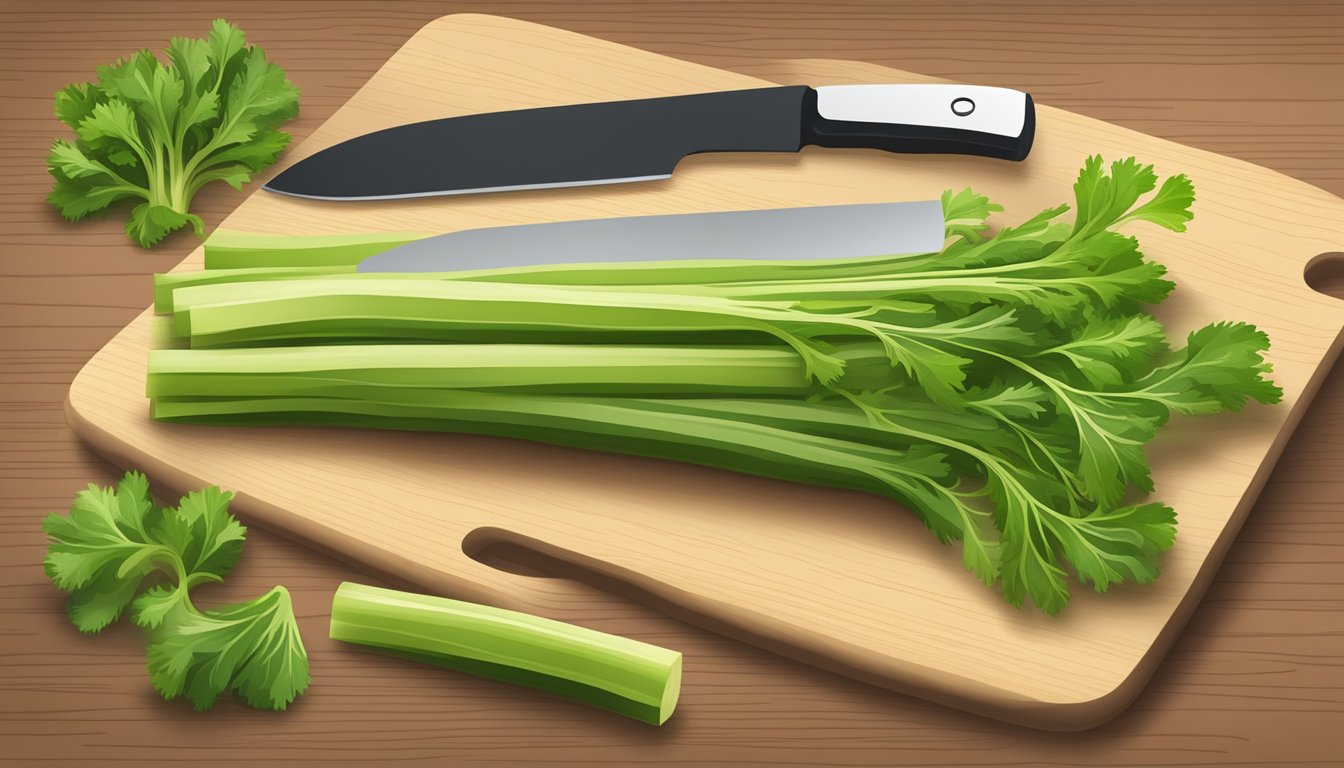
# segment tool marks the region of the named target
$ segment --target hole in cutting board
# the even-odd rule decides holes
[[[1311,260],[1304,269],[1304,278],[1309,287],[1318,292],[1344,301],[1344,252],[1326,252],[1318,255]]]
[[[464,553],[478,562],[496,569],[518,575],[541,578],[551,578],[556,576],[555,567],[559,561],[548,557],[528,548],[507,540],[496,540],[482,541],[484,537],[475,535],[482,531],[478,530],[467,536],[463,543]]]
[[[462,551],[470,558],[482,564],[508,573],[536,578],[561,578],[584,583],[614,593],[621,593],[617,581],[595,570],[542,550],[546,545],[499,528],[483,527],[469,532],[462,541]]]
[[[504,529],[486,526],[472,530],[463,538],[462,547],[464,554],[483,565],[510,573],[535,578],[568,580],[660,612],[667,616],[689,622],[718,633],[746,640],[762,647],[770,648],[773,641],[764,637],[753,640],[754,635],[735,630],[721,621],[695,612],[656,594],[640,584],[640,577],[636,574],[610,566],[572,551],[552,548],[543,542]],[[806,658],[806,653],[795,658]]]

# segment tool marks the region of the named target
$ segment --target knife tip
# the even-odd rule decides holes
[[[269,192],[286,195],[303,196],[304,188],[302,173],[295,173],[296,169],[300,166],[302,162],[283,169],[262,184],[261,188]]]
[[[261,186],[260,188],[269,192],[286,196],[297,197],[310,197],[290,188],[283,187],[276,184],[278,177],[272,179]]]

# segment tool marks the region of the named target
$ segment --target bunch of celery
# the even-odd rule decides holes
[[[1247,399],[1275,403],[1281,392],[1266,378],[1268,338],[1248,324],[1216,323],[1191,333],[1184,348],[1170,351],[1161,325],[1142,308],[1163,300],[1174,286],[1117,226],[1140,220],[1182,232],[1191,216],[1192,186],[1182,174],[1158,183],[1151,166],[1090,158],[1077,178],[1073,223],[1061,222],[1065,204],[989,236],[987,218],[1000,208],[968,190],[943,196],[949,238],[941,254],[804,262],[668,262],[551,266],[408,276],[355,274],[335,243],[281,242],[278,250],[226,247],[205,272],[161,277],[155,304],[169,314],[181,347],[151,352],[148,387],[155,419],[234,424],[325,424],[480,433],[679,460],[755,474],[884,494],[911,507],[942,541],[960,540],[965,566],[1017,606],[1029,599],[1051,614],[1068,600],[1064,563],[1099,591],[1121,581],[1148,582],[1158,575],[1158,553],[1174,542],[1175,513],[1159,502],[1128,503],[1136,493],[1153,491],[1142,449],[1172,412],[1194,414],[1239,409]],[[362,256],[377,245],[365,237],[353,249]]]

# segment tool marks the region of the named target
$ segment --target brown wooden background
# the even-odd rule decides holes
[[[268,50],[303,90],[302,115],[290,128],[299,140],[329,115],[413,32],[433,17],[464,10],[514,16],[768,78],[782,58],[853,58],[943,77],[1029,89],[1040,101],[1265,165],[1344,196],[1344,2],[1192,2],[1066,3],[898,2],[384,2],[102,3],[5,0],[0,6],[0,593],[0,760],[23,764],[345,763],[594,764],[941,765],[1189,765],[1336,764],[1344,754],[1344,367],[1337,366],[1293,439],[1201,608],[1148,687],[1126,714],[1088,733],[1049,734],[1008,726],[872,688],[770,655],[598,593],[580,614],[586,625],[681,649],[688,660],[682,707],[660,730],[544,695],[340,647],[325,638],[331,592],[344,579],[383,583],[378,576],[253,528],[241,567],[212,597],[240,600],[281,582],[293,591],[316,683],[286,714],[256,712],[227,700],[205,715],[159,699],[146,682],[139,631],[120,625],[96,637],[81,636],[64,620],[61,595],[42,576],[40,519],[89,482],[111,483],[120,472],[84,449],[65,426],[60,408],[67,385],[84,361],[150,301],[149,273],[168,269],[195,246],[183,233],[148,253],[125,240],[118,217],[68,226],[46,203],[45,147],[65,130],[51,115],[51,93],[136,47],[161,47],[171,35],[202,35],[211,17],[225,14]],[[194,206],[213,227],[243,196],[212,188]],[[1344,272],[1321,281],[1344,297]]]

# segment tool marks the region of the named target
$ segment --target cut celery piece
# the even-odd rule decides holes
[[[561,694],[654,725],[662,725],[672,714],[679,700],[683,654],[642,642],[536,616],[478,604],[345,582],[339,586],[333,598],[329,637],[341,641],[384,649],[424,661],[489,678]]]

